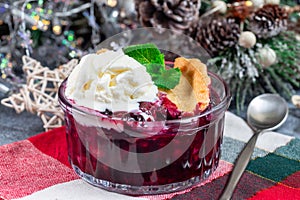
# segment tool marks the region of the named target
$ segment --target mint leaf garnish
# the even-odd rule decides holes
[[[129,56],[133,58],[139,62],[144,65],[147,64],[160,64],[164,66],[164,56],[160,51],[155,44],[147,43],[148,44],[132,45],[127,47],[123,49],[124,53]]]
[[[163,65],[159,64],[152,63],[150,64],[144,64],[145,68],[146,66],[146,71],[153,77],[157,77],[161,75],[165,70],[165,67]]]
[[[153,80],[156,86],[162,89],[168,89],[166,90],[172,89],[178,84],[180,80],[181,72],[178,68],[171,68],[173,69],[166,70],[159,76],[155,79]]]
[[[146,67],[146,71],[150,74],[156,86],[162,89],[168,89],[166,90],[173,89],[179,83],[181,72],[178,68],[173,68],[168,70],[167,71],[165,67],[164,56],[160,51],[155,44],[149,43],[146,44],[134,45],[126,47],[123,50],[125,54],[133,58]]]

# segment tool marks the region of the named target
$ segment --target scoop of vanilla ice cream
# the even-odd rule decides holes
[[[130,112],[139,109],[139,102],[145,101],[150,102],[157,100],[158,89],[153,82],[150,75],[146,72],[146,68],[134,59],[126,55],[121,51],[109,51],[99,54],[90,54],[83,57],[78,65],[77,65],[68,78],[67,82],[66,93],[67,98],[74,100],[77,105],[84,106],[95,110],[104,111],[107,109],[113,112],[122,111]]]

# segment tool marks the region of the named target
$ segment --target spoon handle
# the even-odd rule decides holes
[[[235,163],[235,165],[233,169],[230,177],[226,184],[222,194],[219,199],[222,200],[230,200],[235,188],[241,177],[251,158],[257,139],[260,134],[260,132],[256,133],[254,133],[254,134],[245,146]]]

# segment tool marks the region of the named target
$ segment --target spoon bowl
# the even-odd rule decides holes
[[[270,130],[274,130],[278,128],[285,122],[288,115],[288,107],[285,100],[283,98],[276,94],[263,94],[254,98],[250,103],[248,107],[247,114],[247,120],[248,124],[252,129],[256,131],[263,130],[265,131]]]
[[[233,193],[239,181],[251,158],[258,136],[263,132],[277,129],[286,121],[288,114],[288,107],[286,102],[283,98],[276,94],[263,94],[254,98],[250,103],[247,110],[247,121],[248,125],[252,128],[254,133],[241,152],[235,163],[235,165],[222,193],[219,200],[227,200],[231,199]]]

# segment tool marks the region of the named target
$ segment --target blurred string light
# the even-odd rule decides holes
[[[0,53],[0,70],[2,71],[8,67],[12,67],[12,62],[11,64],[10,59],[11,55],[8,53],[9,54]],[[5,76],[4,74],[3,76]]]
[[[82,4],[77,0],[56,0],[52,1],[36,0],[22,0],[18,1],[15,1],[11,3],[0,3],[0,11],[1,23],[5,23],[9,24],[10,28],[10,36],[14,41],[11,42],[11,49],[13,49],[19,45],[25,49],[25,54],[29,56],[32,52],[32,39],[31,31],[40,31],[44,32],[48,31],[50,27],[52,32],[56,35],[60,35],[63,31],[63,22],[65,22],[64,26],[68,26],[66,18],[75,14],[83,11],[91,7],[91,3],[86,3]],[[95,17],[91,15],[88,16],[89,22],[93,30],[95,28],[99,31],[99,26],[95,22]],[[74,34],[72,35],[68,34],[68,38],[62,40],[62,44],[68,46],[66,47],[75,46],[70,44],[70,38],[74,38]],[[5,22],[2,16],[5,16],[7,12],[9,17]]]
[[[24,54],[40,60],[46,66],[54,67],[66,62],[71,58],[79,58],[89,52],[93,52],[99,42],[107,37],[118,33],[125,29],[130,28],[130,24],[136,23],[129,18],[129,14],[133,13],[132,9],[127,9],[128,5],[133,5],[133,0],[92,0],[88,1],[80,0],[7,0],[3,4],[0,0],[0,25],[4,24],[8,26],[8,35],[4,37],[0,38],[0,53],[4,53],[0,58],[0,65],[1,69],[0,78],[13,77],[8,73],[22,73],[21,66],[22,66],[21,59]],[[81,18],[85,18],[90,29],[82,23]],[[125,13],[126,21],[120,18],[124,10],[128,12]],[[99,14],[96,19],[95,13],[95,9]],[[71,21],[74,17],[77,21]],[[79,29],[77,22],[80,22]],[[44,60],[45,56],[49,59]],[[98,17],[102,18],[98,21]],[[7,57],[3,55],[11,55]],[[91,34],[89,36],[84,34]]]
[[[71,22],[68,17],[81,12],[91,7],[91,3],[81,3],[81,1],[73,0],[56,0],[52,1],[40,0],[20,0],[18,1],[7,1],[4,3],[0,2],[0,25],[4,24],[4,23],[8,25],[8,36],[1,36],[0,41],[0,81],[5,80],[10,83],[17,85],[22,82],[21,77],[16,76],[15,68],[21,69],[21,58],[24,54],[30,57],[33,53],[33,47],[38,47],[40,46],[32,46],[38,44],[33,42],[34,37],[36,37],[36,31],[47,32],[47,44],[51,43],[51,41],[57,43],[48,47],[45,43],[47,48],[39,47],[41,48],[34,53],[38,55],[44,49],[54,52],[50,50],[56,48],[58,52],[62,50],[57,48],[65,47],[64,52],[68,53],[71,58],[81,57],[83,54],[82,50],[77,49],[77,45],[74,32],[68,30]],[[49,32],[50,31],[57,35],[63,35],[58,38],[53,38]],[[63,34],[63,25],[65,25],[67,31]],[[59,55],[61,60],[65,61],[69,59],[62,59],[63,55]],[[46,52],[48,57],[50,52]]]
[[[58,29],[60,18],[68,17],[83,11],[91,7],[91,3],[86,3],[74,8],[69,9],[70,6],[78,2],[79,1],[61,0],[50,1],[38,0],[25,0],[20,1],[15,1],[12,5],[6,4],[0,4],[0,14],[10,9],[12,15],[17,18],[21,18],[22,21],[31,26],[31,30],[47,31],[51,25],[52,26],[52,30],[56,32],[56,33],[60,32]],[[64,3],[65,6],[59,11],[54,10],[57,3]],[[54,29],[53,26],[57,26]]]
[[[74,31],[65,31],[64,33],[65,39],[62,40],[62,43],[67,46],[74,46],[74,36],[75,38],[74,33]]]
[[[107,5],[111,7],[116,7],[118,2],[117,0],[107,0]]]
[[[108,25],[117,24],[117,19],[126,6],[123,5],[130,4],[134,5],[132,0],[122,2],[117,0],[91,0],[91,2],[82,2],[78,0],[54,0],[50,1],[44,0],[19,0],[10,4],[6,3],[0,3],[0,14],[9,11],[15,19],[22,21],[15,25],[15,29],[21,29],[19,30],[10,30],[14,35],[19,35],[26,39],[25,42],[22,42],[22,47],[27,48],[27,54],[30,53],[30,39],[29,41],[30,36],[26,30],[28,27],[33,31],[40,31],[45,32],[50,29],[55,35],[60,35],[63,31],[63,26],[71,26],[67,23],[73,23],[65,19],[75,14],[82,12],[83,15],[88,21],[89,26],[92,27],[92,32],[91,41],[94,47],[101,41],[100,34],[100,26],[97,24],[94,12],[94,6],[98,5],[100,11],[103,11],[103,16],[104,20]],[[119,27],[110,28],[109,30],[115,29],[114,33],[120,32],[123,27],[121,23]],[[106,13],[105,7],[113,8],[110,13]],[[59,4],[65,6],[56,6]],[[19,24],[21,28],[17,28]],[[120,5],[123,6],[119,8]]]
[[[60,22],[57,17],[54,17],[52,21],[52,30],[55,35],[60,35],[62,31],[62,27]]]
[[[2,80],[6,80],[8,78],[15,84],[13,85],[17,85],[21,83],[21,78],[16,76],[13,71],[13,64],[11,60],[11,54],[9,53],[0,53],[0,72],[1,76],[0,81],[0,93],[7,95],[14,90],[16,89],[8,87],[5,83],[4,85]]]

